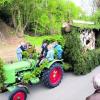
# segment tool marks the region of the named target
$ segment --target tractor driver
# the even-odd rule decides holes
[[[53,44],[51,43],[47,45],[47,48],[48,52],[46,53],[46,57],[41,58],[41,60],[39,57],[39,60],[36,66],[37,66],[37,67],[47,59],[49,61],[53,61],[54,59],[54,51]]]
[[[44,58],[47,56],[48,48],[47,49],[48,44],[48,40],[44,40],[41,47],[42,49],[41,53],[41,57],[45,57]]]

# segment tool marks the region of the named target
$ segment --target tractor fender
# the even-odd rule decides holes
[[[55,60],[51,62],[48,64],[49,65],[45,67],[48,69],[55,63],[58,63],[63,64],[63,60]]]
[[[30,93],[28,87],[24,85],[18,85],[19,88],[23,88],[26,92],[27,93],[29,94]]]
[[[27,87],[23,85],[19,85],[17,86],[13,86],[7,87],[7,90],[11,92],[15,90],[17,88],[22,88],[26,91],[25,92],[29,94],[29,90],[28,87]]]

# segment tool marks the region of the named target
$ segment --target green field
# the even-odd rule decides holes
[[[41,46],[43,40],[48,39],[52,39],[59,40],[63,37],[61,35],[57,34],[58,35],[54,35],[42,36],[36,37],[25,35],[25,39],[26,41],[31,43],[32,45],[37,46]]]

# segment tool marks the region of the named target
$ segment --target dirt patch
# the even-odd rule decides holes
[[[4,61],[8,62],[16,60],[16,49],[19,44],[24,41],[24,38],[19,38],[14,34],[15,30],[11,27],[9,26],[4,22],[0,19],[0,59],[1,57]]]
[[[13,61],[13,62],[17,60],[16,55],[16,49],[21,42],[25,42],[24,38],[20,38],[16,37],[12,36],[14,37],[11,37],[7,39],[0,42],[0,58],[2,58],[5,62],[9,62]],[[35,47],[37,52],[40,52],[41,51],[40,47]]]
[[[1,58],[6,62],[8,62],[16,60],[16,49],[19,44],[25,40],[23,38],[11,37],[5,40],[0,42],[0,49],[1,47],[0,52],[0,58]]]
[[[5,62],[9,62],[17,60],[16,59],[16,49],[20,43],[25,41],[24,38],[19,38],[13,33],[15,32],[14,29],[9,26],[4,22],[0,19],[0,58],[2,58]],[[39,51],[40,53],[40,48],[36,47],[37,51]]]

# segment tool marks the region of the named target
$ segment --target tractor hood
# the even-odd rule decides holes
[[[15,63],[9,64],[5,64],[3,68],[5,69],[3,70],[21,70],[19,69],[24,70],[25,69],[26,70],[30,68],[33,68],[35,65],[35,61],[30,59],[31,60],[17,62]]]
[[[3,67],[6,79],[6,83],[11,83],[15,82],[15,76],[16,72],[23,71],[27,71],[25,70],[31,69],[35,67],[36,63],[34,60],[30,59],[26,60],[28,61],[22,61],[10,64],[5,64]]]

